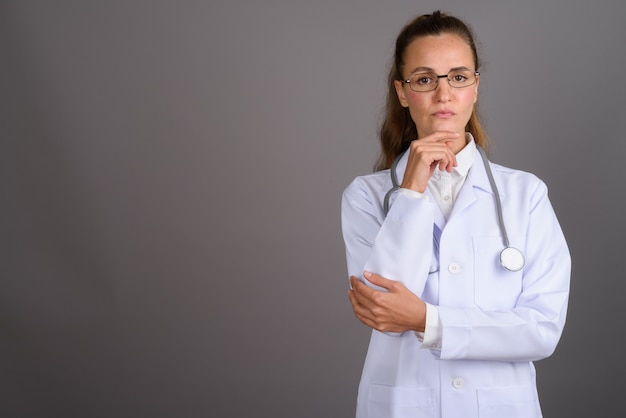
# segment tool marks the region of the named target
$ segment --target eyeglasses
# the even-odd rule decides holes
[[[410,89],[416,92],[424,92],[431,91],[436,89],[440,78],[446,78],[450,86],[454,88],[462,88],[470,86],[476,83],[477,77],[481,74],[477,71],[472,71],[468,69],[455,69],[444,75],[438,75],[431,72],[418,72],[411,75],[409,79],[400,81],[409,85]]]

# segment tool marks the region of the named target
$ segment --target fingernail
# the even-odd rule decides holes
[[[372,273],[368,271],[364,271],[364,276],[367,278],[371,277]]]

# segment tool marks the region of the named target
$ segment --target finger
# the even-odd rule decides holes
[[[354,299],[360,306],[366,307],[372,305],[376,293],[380,293],[380,292],[371,288],[360,280],[353,276],[352,281],[352,288],[351,292]]]
[[[452,162],[452,166],[456,166],[456,156],[454,150],[456,144],[461,134],[459,133],[447,131],[442,131],[440,132],[436,132],[428,136],[415,141],[415,144],[411,144],[415,151],[419,151],[424,153],[431,152],[440,152],[445,153]],[[441,161],[442,159],[441,155],[434,160]],[[442,170],[444,169],[442,165]]]
[[[440,163],[442,170],[449,165],[454,165],[456,161],[456,157],[447,145],[442,143],[430,142],[431,143],[412,144],[408,160],[401,187],[415,190],[423,193],[428,182],[435,168]],[[422,140],[413,142],[419,142]]]
[[[349,283],[350,289],[351,291],[354,287],[354,282],[358,279],[354,276],[350,276],[349,279]]]
[[[450,139],[444,139],[436,141],[425,141],[420,139],[412,142],[411,145],[411,153],[417,155],[428,155],[435,154],[438,160],[446,156],[451,159],[455,159],[455,154],[453,150],[454,146],[454,141]]]
[[[366,285],[358,278],[355,276],[350,276],[350,281],[351,287],[350,294],[351,300],[353,300],[358,304],[362,304],[361,300],[364,298],[364,293],[371,289]]]
[[[435,161],[438,165],[440,170],[445,171],[451,172],[454,167],[457,166],[457,161],[456,156],[452,150],[451,142],[447,142],[441,145],[445,147],[445,150],[439,150],[433,157]]]
[[[348,292],[348,296],[353,309],[355,312],[355,314],[359,306],[359,304],[356,298],[353,290],[349,290]]]
[[[452,172],[453,168],[457,165],[456,160],[457,159],[452,159],[448,160],[441,160],[438,162],[439,168],[442,171]]]
[[[357,292],[357,293],[361,293],[364,288],[368,289],[367,285],[362,282],[358,277],[354,276],[350,276],[350,281],[351,289]]]
[[[452,165],[449,170],[450,173],[452,171],[452,167],[455,167],[458,165],[456,157],[456,155],[453,150],[454,144],[452,141],[449,141],[445,143],[447,147],[448,147],[453,158]]]
[[[360,321],[366,325],[372,328],[374,327],[374,316],[371,310],[368,306],[364,305],[359,302],[358,297],[355,291],[349,289],[348,295],[355,317]]]
[[[417,141],[430,142],[445,142],[457,140],[460,135],[458,132],[449,131],[438,131],[426,136],[418,139]]]
[[[440,149],[430,150],[422,150],[422,160],[433,170],[437,167],[442,171],[450,171],[456,164],[456,157],[446,146],[442,144]],[[432,171],[430,174],[432,175]]]

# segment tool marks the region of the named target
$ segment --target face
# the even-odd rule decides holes
[[[454,88],[450,86],[445,78],[440,78],[435,90],[424,92],[416,92],[410,89],[409,85],[395,80],[395,85],[398,97],[403,107],[408,107],[411,117],[416,126],[419,139],[438,131],[451,131],[463,134],[478,97],[478,77],[475,84],[461,88]],[[403,79],[408,79],[415,72],[429,71],[439,75],[447,74],[451,69],[465,67],[475,71],[475,64],[471,48],[460,36],[452,34],[443,34],[417,38],[409,45],[405,52],[404,59]],[[459,151],[465,144],[464,135],[461,134],[459,146]]]

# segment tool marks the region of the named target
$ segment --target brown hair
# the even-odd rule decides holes
[[[480,64],[472,32],[468,25],[459,19],[436,10],[430,15],[426,14],[417,17],[406,25],[401,31],[396,40],[394,57],[388,77],[388,89],[384,117],[380,130],[381,153],[375,167],[376,172],[390,167],[394,159],[408,148],[411,141],[417,139],[417,130],[407,108],[401,107],[393,81],[401,80],[404,63],[404,54],[409,44],[417,38],[432,35],[440,35],[445,33],[457,35],[467,42],[472,51],[476,70],[478,70]],[[486,147],[487,143],[487,137],[478,119],[478,103],[476,103],[465,130],[470,132],[479,146]]]

